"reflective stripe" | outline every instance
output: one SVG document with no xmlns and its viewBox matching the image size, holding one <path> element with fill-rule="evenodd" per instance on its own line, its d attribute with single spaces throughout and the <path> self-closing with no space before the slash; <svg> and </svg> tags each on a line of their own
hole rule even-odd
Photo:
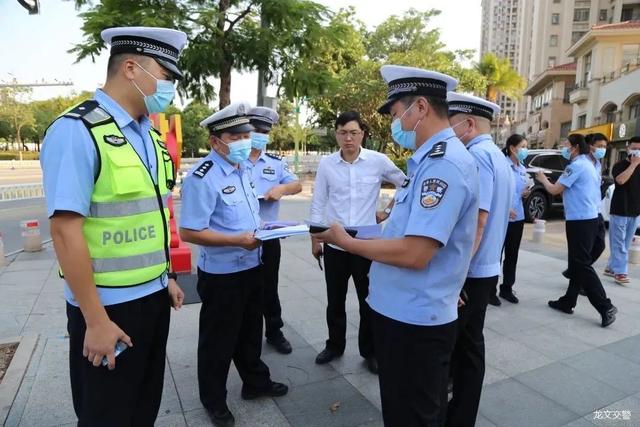
<svg viewBox="0 0 640 427">
<path fill-rule="evenodd" d="M 113 258 L 92 259 L 92 264 L 94 273 L 103 273 L 149 267 L 167 262 L 166 255 L 164 250 L 133 256 Z"/>
<path fill-rule="evenodd" d="M 152 197 L 120 202 L 92 202 L 90 206 L 89 216 L 95 218 L 110 218 L 128 216 L 156 211 L 158 207 L 157 197 L 153 196 Z M 163 204 L 163 208 L 167 208 L 169 197 L 171 197 L 171 193 L 168 193 L 162 197 Z"/>
</svg>

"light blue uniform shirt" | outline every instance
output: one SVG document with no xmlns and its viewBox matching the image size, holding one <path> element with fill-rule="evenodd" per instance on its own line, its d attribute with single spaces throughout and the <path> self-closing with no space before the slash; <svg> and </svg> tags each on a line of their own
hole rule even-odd
<svg viewBox="0 0 640 427">
<path fill-rule="evenodd" d="M 408 183 L 396 192 L 394 208 L 383 233 L 382 239 L 398 239 L 408 236 L 421 236 L 437 240 L 441 246 L 425 269 L 418 270 L 398 267 L 373 261 L 370 272 L 370 284 L 367 302 L 372 309 L 385 316 L 404 323 L 429 326 L 447 324 L 457 319 L 457 304 L 459 295 L 468 270 L 477 224 L 478 208 L 478 169 L 472 157 L 451 129 L 448 128 L 434 135 L 419 148 L 407 162 Z M 441 141 L 446 142 L 446 148 L 442 149 Z"/>
<path fill-rule="evenodd" d="M 510 158 L 505 156 L 507 161 L 510 166 L 514 181 L 514 189 L 511 208 L 516 212 L 516 219 L 509 219 L 510 222 L 522 221 L 525 219 L 522 194 L 527 187 L 529 176 L 524 165 L 519 162 L 516 166 Z"/>
<path fill-rule="evenodd" d="M 47 131 L 42 146 L 40 160 L 43 173 L 43 180 L 48 214 L 50 218 L 57 211 L 71 211 L 86 217 L 89 213 L 90 202 L 94 186 L 94 180 L 98 171 L 98 155 L 91 137 L 82 120 L 63 117 L 54 122 Z M 111 114 L 127 140 L 133 147 L 149 170 L 155 183 L 157 179 L 157 165 L 154 145 L 150 135 L 152 125 L 148 117 L 143 117 L 139 122 L 135 120 L 107 94 L 100 89 L 95 92 L 94 98 L 104 110 Z M 106 306 L 139 299 L 167 287 L 167 277 L 164 275 L 159 278 L 138 286 L 115 289 L 101 287 L 97 288 L 101 303 Z M 79 306 L 66 282 L 64 292 L 67 301 L 72 305 Z"/>
<path fill-rule="evenodd" d="M 504 155 L 494 143 L 490 135 L 484 134 L 476 137 L 467 144 L 467 148 L 476 161 L 479 172 L 479 209 L 488 212 L 488 217 L 483 236 L 477 251 L 471 261 L 468 278 L 486 278 L 500 275 L 500 259 L 509 218 L 509 210 L 512 205 L 512 196 L 514 192 L 514 182 L 511 170 L 504 160 Z"/>
<path fill-rule="evenodd" d="M 584 220 L 597 218 L 599 210 L 600 200 L 600 179 L 594 166 L 592 161 L 585 155 L 579 155 L 572 160 L 558 180 L 559 183 L 566 187 L 563 193 L 563 201 L 566 220 Z"/>
<path fill-rule="evenodd" d="M 298 180 L 297 176 L 289 170 L 285 161 L 276 156 L 268 154 L 262 151 L 255 164 L 250 159 L 244 163 L 250 172 L 252 181 L 258 196 L 264 196 L 274 187 L 281 184 L 286 184 Z M 279 201 L 266 201 L 261 198 L 259 199 L 260 209 L 260 217 L 264 222 L 271 221 L 276 221 L 278 218 L 280 203 Z"/>
<path fill-rule="evenodd" d="M 180 220 L 180 227 L 197 231 L 208 229 L 217 232 L 227 234 L 238 234 L 255 231 L 260 227 L 259 206 L 257 197 L 251 182 L 249 172 L 243 164 L 237 169 L 217 153 L 213 151 L 192 168 L 185 178 L 182 188 L 182 204 Z M 226 246 L 199 246 L 198 268 L 210 274 L 225 274 L 238 272 L 254 268 L 260 264 L 260 248 L 249 250 L 240 247 Z"/>
</svg>

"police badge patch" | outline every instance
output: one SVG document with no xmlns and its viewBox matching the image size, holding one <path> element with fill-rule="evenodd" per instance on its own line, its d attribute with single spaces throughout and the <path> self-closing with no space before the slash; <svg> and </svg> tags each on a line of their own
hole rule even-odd
<svg viewBox="0 0 640 427">
<path fill-rule="evenodd" d="M 113 146 L 114 146 L 118 147 L 124 145 L 126 142 L 125 138 L 115 135 L 105 135 L 103 138 L 105 142 Z"/>
<path fill-rule="evenodd" d="M 227 186 L 222 190 L 223 194 L 230 194 L 236 191 L 236 187 L 234 186 Z"/>
<path fill-rule="evenodd" d="M 572 171 L 570 166 L 567 166 L 564 171 L 564 175 L 568 177 L 571 175 Z"/>
<path fill-rule="evenodd" d="M 448 187 L 448 184 L 444 181 L 440 179 L 436 178 L 430 178 L 423 181 L 422 185 L 421 198 L 421 204 L 423 208 L 430 209 L 435 208 L 440 203 L 443 198 Z"/>
</svg>

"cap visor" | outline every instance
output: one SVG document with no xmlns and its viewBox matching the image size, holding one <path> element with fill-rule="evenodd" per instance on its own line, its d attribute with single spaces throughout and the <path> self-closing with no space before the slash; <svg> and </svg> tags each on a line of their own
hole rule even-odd
<svg viewBox="0 0 640 427">
<path fill-rule="evenodd" d="M 183 76 L 182 72 L 172 63 L 166 60 L 160 58 L 154 57 L 153 58 L 154 60 L 163 67 L 171 72 L 176 78 L 176 79 L 180 80 L 184 77 Z"/>
<path fill-rule="evenodd" d="M 381 114 L 390 114 L 390 112 L 391 108 L 396 101 L 398 101 L 398 99 L 390 99 L 392 100 L 388 100 L 376 111 Z"/>
<path fill-rule="evenodd" d="M 253 131 L 255 129 L 253 125 L 246 123 L 248 124 L 243 124 L 231 127 L 217 131 L 217 132 L 222 133 L 230 133 L 234 134 L 243 133 L 247 133 Z"/>
<path fill-rule="evenodd" d="M 251 124 L 255 129 L 263 131 L 270 132 L 273 126 L 262 122 L 256 121 L 251 121 Z"/>
</svg>

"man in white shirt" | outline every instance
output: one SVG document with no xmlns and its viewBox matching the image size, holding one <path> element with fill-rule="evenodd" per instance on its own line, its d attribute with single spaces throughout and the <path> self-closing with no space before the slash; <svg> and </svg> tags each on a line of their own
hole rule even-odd
<svg viewBox="0 0 640 427">
<path fill-rule="evenodd" d="M 393 183 L 398 188 L 406 183 L 406 176 L 386 155 L 361 147 L 367 129 L 356 111 L 342 113 L 335 122 L 336 137 L 340 150 L 322 159 L 318 167 L 312 200 L 310 217 L 311 221 L 328 225 L 338 223 L 344 226 L 359 226 L 376 224 L 387 219 L 393 205 L 393 201 L 381 212 L 376 212 L 381 182 L 385 181 Z M 373 373 L 377 373 L 377 362 L 375 357 L 368 306 L 366 300 L 368 293 L 370 260 L 326 244 L 323 246 L 312 238 L 312 254 L 318 259 L 324 255 L 328 305 L 326 314 L 329 334 L 325 349 L 317 356 L 316 363 L 321 364 L 327 363 L 343 354 L 346 346 L 346 320 L 345 303 L 349 278 L 353 277 L 359 302 L 360 321 L 358 342 L 360 354 L 366 361 L 368 369 Z"/>
</svg>

